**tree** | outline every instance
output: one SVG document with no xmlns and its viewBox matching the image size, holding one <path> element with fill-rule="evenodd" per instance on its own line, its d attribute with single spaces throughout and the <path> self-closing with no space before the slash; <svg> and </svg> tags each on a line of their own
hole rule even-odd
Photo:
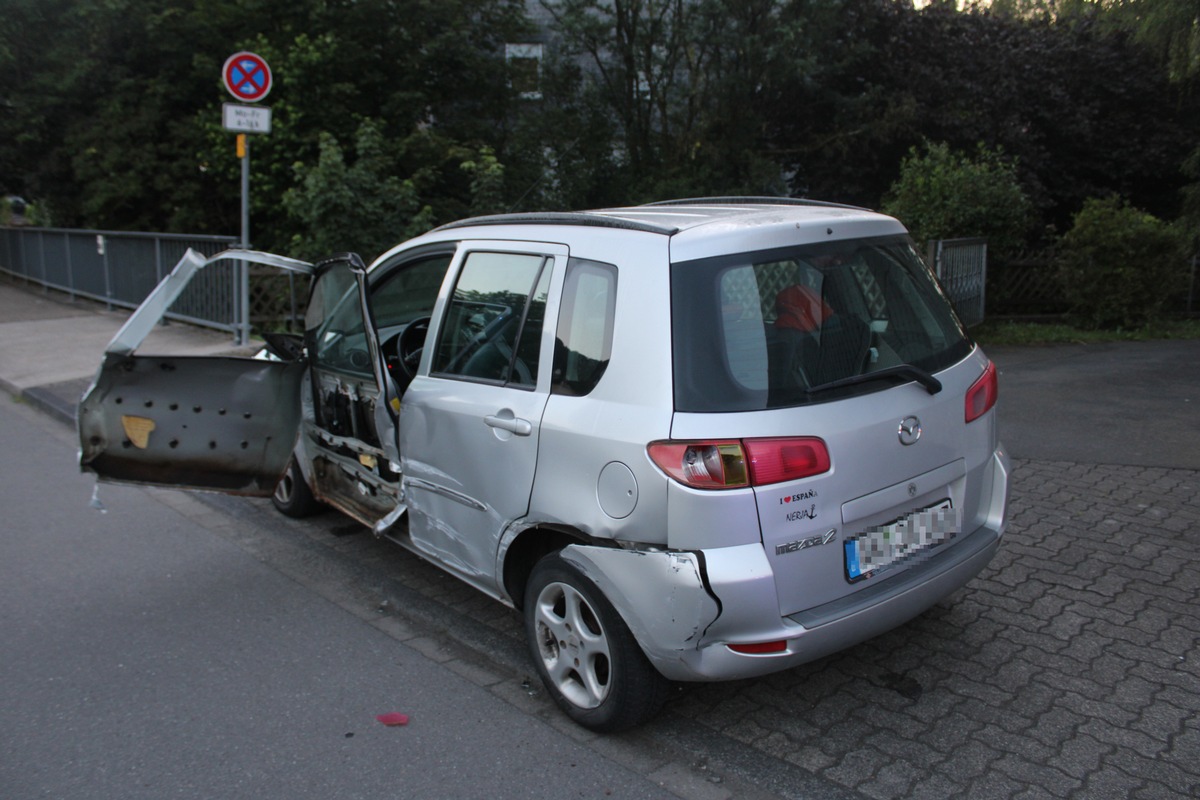
<svg viewBox="0 0 1200 800">
<path fill-rule="evenodd" d="M 430 227 L 431 209 L 421 206 L 417 187 L 413 179 L 402 179 L 395 175 L 395 159 L 387 152 L 379 124 L 364 120 L 356 133 L 354 163 L 348 164 L 339 142 L 332 134 L 323 133 L 320 138 L 320 154 L 316 165 L 297 163 L 295 167 L 297 185 L 283 193 L 283 208 L 298 224 L 289 250 L 299 258 L 316 259 L 335 252 L 355 251 L 369 259 L 395 244 Z"/>
<path fill-rule="evenodd" d="M 288 249 L 301 258 L 315 259 L 339 251 L 353 250 L 370 259 L 403 240 L 425 233 L 442 217 L 495 213 L 504 210 L 504 166 L 488 146 L 475 151 L 425 132 L 397 145 L 384 138 L 381 122 L 365 119 L 356 132 L 353 152 L 349 156 L 332 134 L 321 134 L 319 158 L 315 164 L 295 163 L 296 185 L 283 193 L 283 207 L 296 231 Z M 431 190 L 438 185 L 442 169 L 456 170 L 470 180 L 469 212 L 438 213 Z M 405 178 L 401 178 L 407 148 L 427 151 L 421 157 L 432 164 Z M 440 150 L 440 165 L 433 165 L 432 152 Z"/>
<path fill-rule="evenodd" d="M 1200 8 L 1194 0 L 1104 0 L 1102 6 L 1108 12 L 1103 16 L 1107 24 L 1133 33 L 1137 40 L 1148 48 L 1167 69 L 1171 79 L 1179 81 L 1191 79 L 1200 73 Z"/>
<path fill-rule="evenodd" d="M 778 161 L 769 152 L 765 111 L 791 78 L 800 72 L 805 61 L 800 39 L 801 21 L 793 11 L 795 4 L 776 0 L 543 0 L 561 38 L 565 56 L 586 62 L 584 77 L 619 123 L 617 148 L 632 199 L 660 199 L 664 194 L 784 192 Z"/>
<path fill-rule="evenodd" d="M 502 142 L 496 143 L 504 158 L 506 183 L 511 189 L 510 204 L 505 210 L 564 210 L 621 204 L 629 201 L 626 186 L 615 177 L 620 169 L 614 146 L 618 136 L 618 126 L 611 111 L 592 83 L 586 81 L 579 62 L 556 48 L 549 48 L 541 70 L 541 98 L 521 100 L 511 108 Z"/>
<path fill-rule="evenodd" d="M 914 11 L 911 6 L 877 0 L 846 0 L 843 17 L 822 40 L 832 51 L 847 43 L 841 58 L 817 52 L 823 71 L 818 87 L 801 89 L 783 109 L 814 108 L 823 121 L 803 127 L 783 116 L 779 125 L 787 140 L 813 143 L 797 153 L 794 169 L 818 195 L 873 205 L 895 178 L 904 154 L 923 140 L 945 142 L 954 150 L 967 151 L 979 143 L 1015 158 L 1024 191 L 1046 222 L 1064 228 L 1086 198 L 1114 191 L 1157 214 L 1170 217 L 1178 210 L 1179 166 L 1190 151 L 1199 120 L 1197 103 L 1181 85 L 1171 83 L 1156 62 L 1132 38 L 1080 19 L 1060 21 L 1010 19 L 986 13 L 962 13 L 940 4 Z"/>
<path fill-rule="evenodd" d="M 56 225 L 226 233 L 237 229 L 238 164 L 233 155 L 233 135 L 220 129 L 220 103 L 230 100 L 220 86 L 220 68 L 229 53 L 246 48 L 266 56 L 277 81 L 267 102 L 273 109 L 273 133 L 252 140 L 254 244 L 265 247 L 288 243 L 296 232 L 278 200 L 295 179 L 294 162 L 317 163 L 323 131 L 344 138 L 366 119 L 380 120 L 382 136 L 395 146 L 421 129 L 474 150 L 499 136 L 509 99 L 503 66 L 503 42 L 520 38 L 527 25 L 520 0 L 443 0 L 437 3 L 378 0 L 301 0 L 283 5 L 218 0 L 8 0 L 0 40 L 0 100 L 0 161 L 15 190 L 54 210 Z M 445 204 L 448 214 L 470 206 L 470 180 L 457 169 L 439 171 L 445 182 L 432 190 L 458 201 Z M 398 167 L 413 176 L 426 165 L 409 161 Z M 409 158 L 427 151 L 410 146 Z"/>
<path fill-rule="evenodd" d="M 899 178 L 891 188 L 884 204 L 884 211 L 901 219 L 919 242 L 946 238 L 985 237 L 990 248 L 1002 254 L 1012 254 L 1024 243 L 1030 222 L 1030 205 L 1020 186 L 1014 165 L 1003 158 L 1002 154 L 979 147 L 973 157 L 954 152 L 945 144 L 927 143 L 922 152 L 914 148 L 902 163 Z"/>
<path fill-rule="evenodd" d="M 347 171 L 361 159 L 353 143 L 365 120 L 374 125 L 392 172 L 378 177 L 409 181 L 436 222 L 480 211 L 587 207 L 702 194 L 790 194 L 878 206 L 911 149 L 931 140 L 965 153 L 982 144 L 1013 159 L 1024 192 L 1044 221 L 1064 229 L 1086 198 L 1115 192 L 1162 218 L 1175 216 L 1186 177 L 1179 172 L 1200 127 L 1200 102 L 1190 68 L 1167 69 L 1150 46 L 1163 18 L 1186 40 L 1188 0 L 1046 0 L 1048 12 L 1028 13 L 1040 0 L 1011 0 L 1009 12 L 960 12 L 944 1 L 917 11 L 907 0 L 544 0 L 551 30 L 532 31 L 521 0 L 302 0 L 282 5 L 238 0 L 7 0 L 0 49 L 0 188 L 27 197 L 64 226 L 230 233 L 237 230 L 239 171 L 231 133 L 220 128 L 220 66 L 232 51 L 248 48 L 266 57 L 274 72 L 272 134 L 252 137 L 251 211 L 254 246 L 274 249 L 325 234 L 304 228 L 326 218 L 289 212 L 279 200 L 309 170 L 332 158 L 328 138 L 337 142 Z M 508 85 L 504 43 L 544 41 L 541 99 L 519 98 Z"/>
</svg>

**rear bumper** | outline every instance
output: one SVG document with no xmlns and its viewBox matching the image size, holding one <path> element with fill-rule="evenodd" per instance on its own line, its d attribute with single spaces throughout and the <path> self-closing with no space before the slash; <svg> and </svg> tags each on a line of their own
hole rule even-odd
<svg viewBox="0 0 1200 800">
<path fill-rule="evenodd" d="M 733 613 L 749 599 L 747 593 L 735 594 L 722 574 L 715 575 L 714 588 L 724 597 L 724 612 L 709 629 L 704 642 L 698 649 L 678 654 L 677 667 L 663 673 L 676 680 L 724 680 L 759 676 L 806 663 L 852 646 L 890 630 L 910 620 L 965 585 L 985 567 L 998 549 L 1000 537 L 996 531 L 980 528 L 938 557 L 878 585 L 863 590 L 845 599 L 773 621 L 772 625 L 739 624 Z M 786 649 L 777 653 L 754 655 L 734 652 L 726 646 L 730 643 L 764 642 L 786 640 Z M 768 587 L 774 600 L 773 587 Z"/>
<path fill-rule="evenodd" d="M 761 543 L 688 552 L 648 552 L 574 546 L 564 549 L 563 556 L 577 565 L 601 588 L 628 624 L 651 661 L 669 679 L 691 681 L 727 680 L 758 676 L 793 667 L 845 649 L 905 623 L 966 584 L 985 568 L 999 547 L 1007 521 L 1009 458 L 998 449 L 990 465 L 990 498 L 984 524 L 929 559 L 875 585 L 866 587 L 844 598 L 786 617 L 779 618 L 774 576 Z M 787 642 L 784 651 L 767 654 L 743 654 L 730 650 L 728 644 L 781 641 Z"/>
</svg>

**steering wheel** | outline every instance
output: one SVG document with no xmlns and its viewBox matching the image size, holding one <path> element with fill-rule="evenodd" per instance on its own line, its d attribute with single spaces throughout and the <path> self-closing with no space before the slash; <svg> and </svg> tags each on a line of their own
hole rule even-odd
<svg viewBox="0 0 1200 800">
<path fill-rule="evenodd" d="M 396 338 L 396 361 L 405 377 L 411 381 L 415 376 L 420 363 L 426 336 L 428 332 L 430 317 L 423 317 L 413 320 Z"/>
</svg>

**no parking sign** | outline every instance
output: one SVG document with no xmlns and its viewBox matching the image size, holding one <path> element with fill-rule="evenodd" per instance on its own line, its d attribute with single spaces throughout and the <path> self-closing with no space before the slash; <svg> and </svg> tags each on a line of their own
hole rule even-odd
<svg viewBox="0 0 1200 800">
<path fill-rule="evenodd" d="M 237 131 L 237 155 L 241 162 L 241 220 L 242 224 L 241 247 L 249 248 L 249 205 L 250 151 L 248 133 L 267 133 L 270 129 L 270 108 L 223 104 L 223 124 L 226 129 Z M 255 103 L 266 97 L 272 86 L 272 74 L 264 58 L 254 53 L 243 51 L 234 54 L 227 59 L 222 70 L 223 83 L 228 91 L 239 101 Z M 249 299 L 249 262 L 241 261 L 239 270 L 238 344 L 248 344 L 250 332 Z"/>
<path fill-rule="evenodd" d="M 222 72 L 225 87 L 237 99 L 246 102 L 256 102 L 263 99 L 269 93 L 272 83 L 272 74 L 264 58 L 254 53 L 243 51 L 230 56 L 225 63 Z"/>
</svg>

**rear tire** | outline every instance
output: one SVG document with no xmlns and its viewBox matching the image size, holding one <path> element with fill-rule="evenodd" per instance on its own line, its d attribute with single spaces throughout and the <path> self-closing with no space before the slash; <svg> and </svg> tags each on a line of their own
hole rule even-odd
<svg viewBox="0 0 1200 800">
<path fill-rule="evenodd" d="M 577 723 L 596 732 L 614 732 L 637 726 L 657 714 L 666 699 L 670 684 L 649 662 L 630 631 L 612 605 L 588 578 L 554 552 L 537 562 L 526 587 L 524 602 L 525 627 L 531 658 L 545 686 L 562 710 Z"/>
<path fill-rule="evenodd" d="M 272 496 L 272 502 L 278 511 L 287 516 L 294 518 L 303 518 L 314 514 L 321 509 L 321 504 L 313 495 L 293 457 L 289 462 L 286 471 L 280 479 Z"/>
</svg>

